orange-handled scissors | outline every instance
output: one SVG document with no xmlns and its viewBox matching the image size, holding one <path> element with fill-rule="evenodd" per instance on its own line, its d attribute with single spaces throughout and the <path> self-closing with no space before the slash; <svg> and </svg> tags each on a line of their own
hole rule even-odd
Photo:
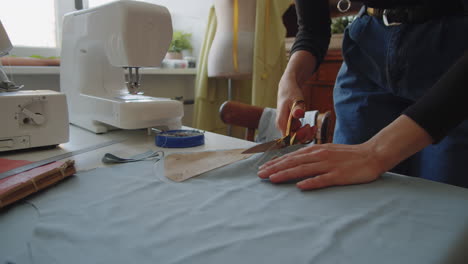
<svg viewBox="0 0 468 264">
<path fill-rule="evenodd" d="M 270 150 L 278 149 L 293 145 L 296 137 L 296 133 L 291 133 L 292 124 L 293 116 L 293 111 L 297 104 L 305 102 L 302 100 L 298 100 L 296 101 L 295 101 L 290 111 L 287 124 L 286 133 L 284 137 L 277 139 L 264 143 L 256 145 L 242 152 L 243 154 L 256 153 L 264 152 Z"/>
</svg>

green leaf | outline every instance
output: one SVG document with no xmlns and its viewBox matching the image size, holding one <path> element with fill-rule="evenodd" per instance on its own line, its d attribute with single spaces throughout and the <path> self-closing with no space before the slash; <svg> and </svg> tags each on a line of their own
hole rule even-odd
<svg viewBox="0 0 468 264">
<path fill-rule="evenodd" d="M 183 50 L 192 50 L 192 46 L 190 41 L 192 34 L 190 33 L 186 33 L 183 31 L 174 31 L 173 36 L 173 38 L 169 48 L 169 52 L 180 52 Z"/>
<path fill-rule="evenodd" d="M 355 17 L 356 16 L 344 16 L 342 17 L 334 18 L 332 19 L 331 28 L 331 33 L 333 34 L 337 34 L 344 33 L 345 30 L 347 26 L 351 24 Z"/>
</svg>

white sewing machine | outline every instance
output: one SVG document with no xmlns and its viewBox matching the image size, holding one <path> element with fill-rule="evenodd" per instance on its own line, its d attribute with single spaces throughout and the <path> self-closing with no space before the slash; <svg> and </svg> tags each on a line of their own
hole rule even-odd
<svg viewBox="0 0 468 264">
<path fill-rule="evenodd" d="M 0 152 L 21 149 L 44 146 L 52 146 L 69 141 L 69 128 L 66 96 L 62 93 L 46 90 L 20 90 L 23 86 L 18 86 L 8 78 L 7 74 L 3 70 L 0 62 Z M 0 21 L 0 57 L 8 54 L 12 48 L 11 43 Z"/>
<path fill-rule="evenodd" d="M 143 2 L 121 0 L 94 8 L 70 13 L 64 16 L 63 25 L 60 86 L 63 92 L 67 95 L 70 115 L 70 122 L 96 133 L 104 133 L 111 129 L 119 128 L 124 129 L 135 129 L 155 127 L 166 127 L 170 129 L 177 129 L 181 127 L 181 119 L 183 115 L 183 103 L 174 100 L 144 96 L 140 88 L 139 67 L 155 67 L 159 66 L 166 53 L 172 38 L 172 23 L 170 14 L 165 7 Z"/>
</svg>

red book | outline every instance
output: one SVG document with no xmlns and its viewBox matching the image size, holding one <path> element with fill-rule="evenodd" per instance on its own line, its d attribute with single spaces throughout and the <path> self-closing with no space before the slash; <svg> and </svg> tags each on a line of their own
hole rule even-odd
<svg viewBox="0 0 468 264">
<path fill-rule="evenodd" d="M 68 160 L 66 161 L 58 161 L 17 174 L 0 180 L 0 208 L 19 200 L 29 195 L 56 183 L 64 178 L 76 173 L 73 160 Z M 23 161 L 19 162 L 10 160 L 20 166 L 27 164 L 29 162 Z M 5 159 L 1 159 L 1 163 L 5 163 Z M 2 169 L 6 168 L 2 165 Z"/>
</svg>

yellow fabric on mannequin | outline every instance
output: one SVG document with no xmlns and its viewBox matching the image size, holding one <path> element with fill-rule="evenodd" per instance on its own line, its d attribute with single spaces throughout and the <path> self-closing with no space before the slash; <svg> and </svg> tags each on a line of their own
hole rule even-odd
<svg viewBox="0 0 468 264">
<path fill-rule="evenodd" d="M 251 104 L 266 107 L 271 107 L 276 108 L 277 92 L 278 84 L 287 64 L 285 52 L 285 42 L 286 30 L 282 21 L 282 16 L 289 7 L 292 1 L 288 0 L 281 1 L 271 0 L 259 0 L 257 3 L 256 26 L 254 60 L 252 99 Z"/>
<path fill-rule="evenodd" d="M 227 100 L 227 79 L 208 78 L 208 71 L 207 64 L 209 51 L 215 35 L 216 29 L 216 17 L 214 7 L 211 7 L 209 15 L 208 23 L 203 44 L 200 52 L 195 83 L 195 101 L 193 127 L 221 134 L 226 134 L 226 125 L 220 120 L 218 112 L 220 105 Z M 239 100 L 246 98 L 242 101 L 250 102 L 250 92 L 251 80 L 237 81 L 233 82 L 233 100 Z M 233 130 L 233 135 L 238 136 L 243 134 L 240 129 Z"/>
<path fill-rule="evenodd" d="M 252 80 L 232 80 L 233 100 L 260 106 L 265 107 L 276 107 L 277 90 L 279 81 L 286 66 L 285 43 L 286 30 L 282 22 L 282 16 L 290 5 L 291 1 L 287 0 L 276 1 L 270 0 L 257 0 L 256 11 L 256 27 L 254 45 L 253 73 Z M 200 129 L 222 134 L 225 134 L 226 126 L 220 119 L 218 113 L 220 105 L 227 100 L 227 79 L 212 78 L 208 78 L 207 71 L 207 62 L 209 51 L 215 35 L 217 22 L 214 7 L 211 7 L 209 14 L 208 23 L 203 44 L 200 52 L 196 78 L 195 83 L 195 102 L 193 127 Z M 243 137 L 244 130 L 234 130 L 232 136 Z M 269 5 L 269 16 L 267 19 L 265 9 Z M 265 32 L 266 20 L 269 24 L 268 32 Z"/>
<path fill-rule="evenodd" d="M 239 11 L 238 0 L 234 0 L 233 21 L 233 61 L 235 72 L 238 72 L 238 35 L 239 31 L 238 27 L 239 19 Z"/>
</svg>

